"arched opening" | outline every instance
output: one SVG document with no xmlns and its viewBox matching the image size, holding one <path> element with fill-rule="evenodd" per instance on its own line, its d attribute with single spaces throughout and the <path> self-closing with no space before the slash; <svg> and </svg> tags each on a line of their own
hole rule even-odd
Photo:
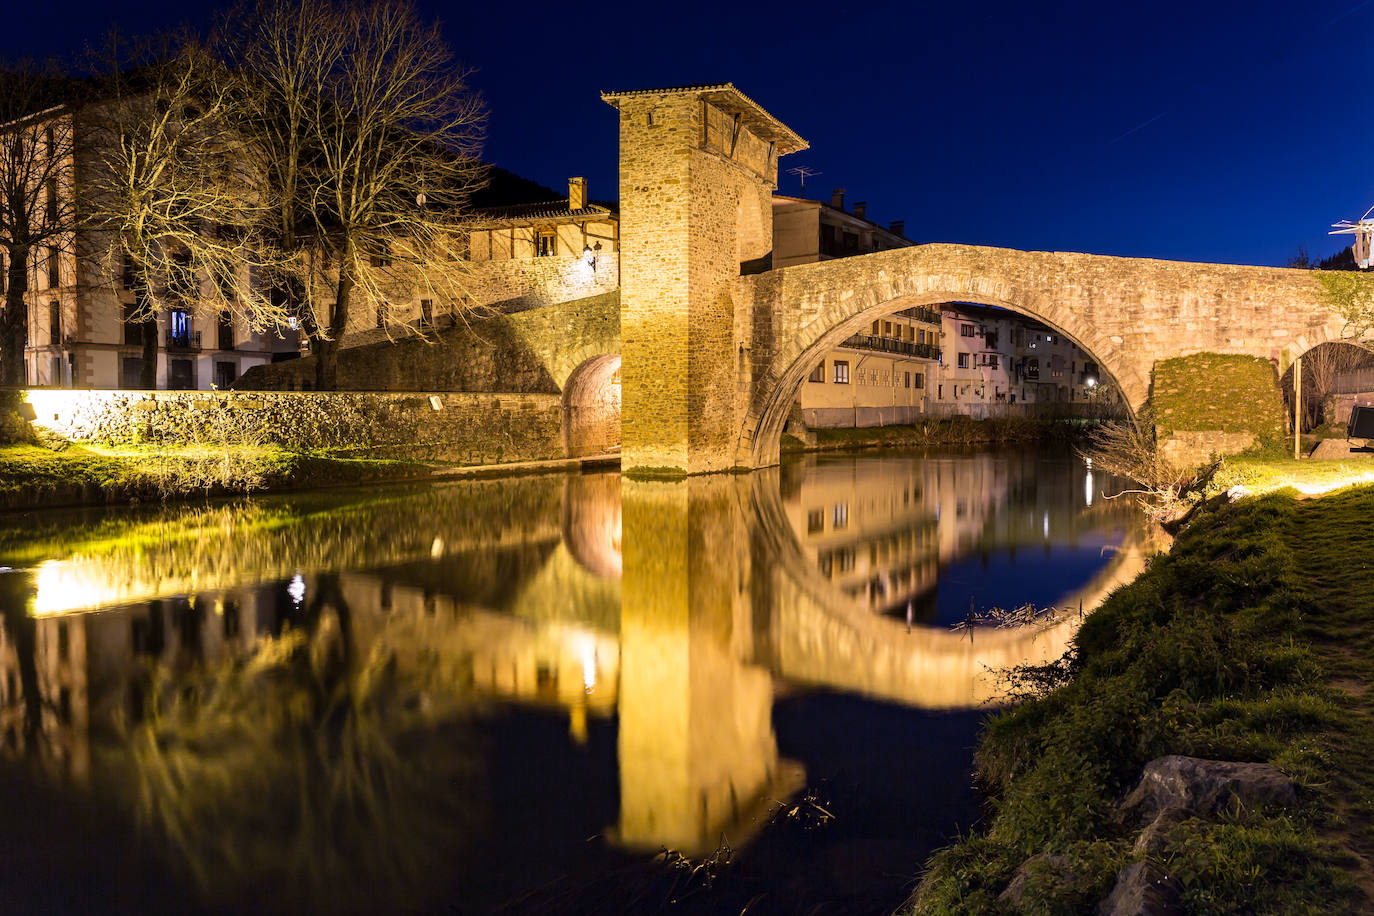
<svg viewBox="0 0 1374 916">
<path fill-rule="evenodd" d="M 1301 420 L 1303 433 L 1326 429 L 1335 435 L 1348 423 L 1352 408 L 1355 404 L 1374 406 L 1374 350 L 1360 343 L 1344 341 L 1329 341 L 1315 345 L 1301 354 Z M 1287 415 L 1291 420 L 1294 415 L 1294 367 L 1289 365 L 1280 380 Z"/>
<path fill-rule="evenodd" d="M 584 361 L 570 374 L 562 395 L 564 441 L 566 454 L 570 457 L 581 457 L 618 451 L 621 443 L 621 356 L 617 354 L 602 354 Z"/>
<path fill-rule="evenodd" d="M 777 463 L 779 440 L 798 395 L 828 354 L 853 338 L 867 336 L 877 322 L 881 333 L 885 319 L 902 311 L 938 310 L 942 304 L 986 305 L 1042 326 L 1084 353 L 1084 365 L 1071 367 L 1084 383 L 1091 374 L 1094 388 L 1099 388 L 1121 414 L 1133 418 L 1148 394 L 1148 378 L 1122 377 L 1122 366 L 1117 365 L 1109 352 L 1101 355 L 1090 331 L 1072 326 L 1072 319 L 1060 320 L 1010 302 L 981 298 L 979 303 L 969 302 L 967 295 L 927 293 L 917 297 L 905 297 L 863 307 L 856 303 L 819 316 L 803 335 L 810 341 L 782 348 L 763 377 L 771 381 L 757 390 L 741 440 L 740 463 L 762 468 Z M 904 409 L 857 411 L 854 425 L 879 425 L 892 422 L 908 422 L 912 409 L 908 404 Z M 1011 391 L 997 391 L 990 384 L 987 392 L 978 394 L 981 401 L 1010 404 Z M 905 371 L 902 378 L 878 379 L 878 384 L 906 387 Z M 846 367 L 849 385 L 856 384 L 855 372 L 863 367 L 851 364 Z M 829 377 L 827 382 L 845 384 L 842 378 Z M 826 328 L 816 334 L 810 328 Z M 877 422 L 860 422 L 866 417 Z M 926 385 L 941 383 L 927 380 Z"/>
</svg>

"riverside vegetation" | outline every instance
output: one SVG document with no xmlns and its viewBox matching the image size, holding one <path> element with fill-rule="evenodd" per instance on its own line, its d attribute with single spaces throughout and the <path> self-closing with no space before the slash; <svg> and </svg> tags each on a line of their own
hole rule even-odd
<svg viewBox="0 0 1374 916">
<path fill-rule="evenodd" d="M 1290 489 L 1228 503 L 1216 497 L 1196 512 L 1169 554 L 1155 557 L 1145 573 L 1115 593 L 1085 622 L 1069 655 L 1049 666 L 1015 671 L 1010 677 L 1018 702 L 989 719 L 976 758 L 977 777 L 990 798 L 987 823 L 934 856 L 906 913 L 1084 913 L 1109 894 L 1122 867 L 1148 856 L 1133 851 L 1134 832 L 1117 807 L 1149 761 L 1170 754 L 1274 764 L 1298 786 L 1296 809 L 1233 806 L 1216 818 L 1187 817 L 1164 830 L 1163 853 L 1148 857 L 1179 882 L 1181 903 L 1187 913 L 1315 914 L 1370 909 L 1374 884 L 1374 678 L 1374 487 L 1363 486 L 1304 501 Z M 1043 866 L 1024 870 L 1024 890 L 1015 901 L 1000 896 L 1028 858 L 1041 854 Z"/>
</svg>

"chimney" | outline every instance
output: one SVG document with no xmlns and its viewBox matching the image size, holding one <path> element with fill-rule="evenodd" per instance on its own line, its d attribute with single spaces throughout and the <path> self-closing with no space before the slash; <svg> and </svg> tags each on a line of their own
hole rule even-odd
<svg viewBox="0 0 1374 916">
<path fill-rule="evenodd" d="M 866 219 L 866 202 L 855 202 L 853 212 L 855 216 L 861 219 Z"/>
<path fill-rule="evenodd" d="M 584 209 L 587 205 L 586 179 L 583 177 L 574 177 L 569 179 L 569 192 L 568 196 L 569 204 L 569 208 L 574 211 Z"/>
<path fill-rule="evenodd" d="M 844 210 L 844 204 L 845 188 L 833 189 L 830 204 L 832 208 L 842 211 Z"/>
<path fill-rule="evenodd" d="M 890 223 L 889 230 L 891 233 L 900 237 L 905 238 L 904 233 L 904 220 L 897 220 Z"/>
</svg>

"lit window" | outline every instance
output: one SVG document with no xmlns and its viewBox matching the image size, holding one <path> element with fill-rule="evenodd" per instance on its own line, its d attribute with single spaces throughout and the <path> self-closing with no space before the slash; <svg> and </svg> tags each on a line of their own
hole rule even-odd
<svg viewBox="0 0 1374 916">
<path fill-rule="evenodd" d="M 837 360 L 833 362 L 833 380 L 835 384 L 848 384 L 850 380 L 849 375 L 849 365 L 848 361 Z"/>
<path fill-rule="evenodd" d="M 542 229 L 537 231 L 535 241 L 535 257 L 550 257 L 557 254 L 557 240 L 556 231 L 552 229 Z"/>
<path fill-rule="evenodd" d="M 964 324 L 960 326 L 960 334 L 964 337 L 971 337 L 975 336 L 974 326 L 968 324 Z"/>
<path fill-rule="evenodd" d="M 838 530 L 846 528 L 848 523 L 848 507 L 847 503 L 838 503 L 833 507 L 832 518 L 832 525 L 833 529 Z"/>
<path fill-rule="evenodd" d="M 969 353 L 957 353 L 957 368 L 964 369 L 969 368 Z"/>
</svg>

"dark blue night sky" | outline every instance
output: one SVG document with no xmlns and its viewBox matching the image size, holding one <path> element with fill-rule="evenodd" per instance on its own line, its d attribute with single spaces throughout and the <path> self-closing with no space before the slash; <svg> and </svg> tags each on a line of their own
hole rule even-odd
<svg viewBox="0 0 1374 916">
<path fill-rule="evenodd" d="M 424 0 L 423 9 L 445 20 L 446 35 L 490 104 L 487 159 L 557 188 L 571 175 L 587 175 L 593 197 L 615 196 L 615 113 L 599 99 L 599 91 L 729 80 L 812 143 L 811 150 L 783 159 L 784 168 L 806 165 L 822 174 L 808 182 L 808 196 L 824 197 L 840 185 L 880 223 L 904 218 L 908 237 L 915 239 L 1203 261 L 1281 264 L 1303 244 L 1314 255 L 1332 254 L 1342 243 L 1325 235 L 1329 222 L 1358 217 L 1374 202 L 1374 108 L 1365 72 L 1374 33 L 1374 0 L 1194 3 L 791 3 L 775 7 L 709 2 L 690 20 L 677 15 L 678 4 L 516 3 L 456 4 Z M 127 31 L 147 31 L 186 18 L 188 4 L 134 0 L 116 3 L 22 3 L 15 30 L 0 35 L 0 53 L 69 53 L 116 23 Z M 784 174 L 782 192 L 797 193 L 796 178 Z"/>
</svg>

